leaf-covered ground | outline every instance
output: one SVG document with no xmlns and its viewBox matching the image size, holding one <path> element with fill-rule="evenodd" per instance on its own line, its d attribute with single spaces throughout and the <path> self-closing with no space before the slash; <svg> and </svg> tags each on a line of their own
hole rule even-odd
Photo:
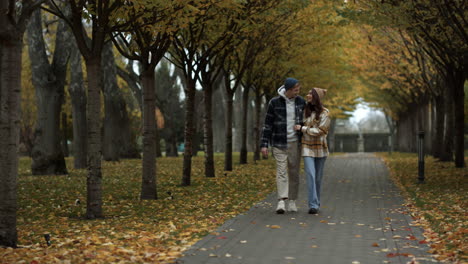
<svg viewBox="0 0 468 264">
<path fill-rule="evenodd" d="M 216 178 L 204 178 L 203 173 L 203 157 L 194 157 L 192 171 L 192 187 L 180 187 L 182 158 L 157 158 L 157 170 L 159 199 L 155 201 L 140 201 L 141 160 L 127 160 L 103 163 L 104 220 L 84 220 L 86 193 L 86 170 L 72 170 L 72 160 L 66 160 L 70 172 L 69 176 L 31 176 L 30 159 L 24 158 L 20 159 L 19 178 L 19 200 L 18 223 L 19 249 L 0 249 L 0 263 L 170 263 L 181 255 L 182 251 L 229 219 L 246 210 L 275 190 L 275 168 L 273 159 L 263 160 L 256 164 L 234 165 L 234 172 L 223 172 L 223 157 L 218 155 L 215 159 L 217 169 Z M 438 162 L 426 156 L 426 184 L 417 184 L 417 155 L 395 153 L 391 155 L 381 154 L 390 169 L 392 178 L 404 192 L 416 223 L 424 228 L 427 242 L 438 259 L 458 263 L 467 263 L 468 214 L 467 169 L 455 169 L 452 162 Z M 46 245 L 45 234 L 50 235 L 50 246 Z"/>
<path fill-rule="evenodd" d="M 203 157 L 195 157 L 193 161 L 192 174 L 192 186 L 181 188 L 182 158 L 157 158 L 158 200 L 144 201 L 139 200 L 141 181 L 141 160 L 124 160 L 120 162 L 103 162 L 103 198 L 105 219 L 89 220 L 82 219 L 86 206 L 86 170 L 72 170 L 72 160 L 67 160 L 69 176 L 32 176 L 30 169 L 31 159 L 21 158 L 19 172 L 19 200 L 18 223 L 19 249 L 0 249 L 0 263 L 168 263 L 180 256 L 182 251 L 232 217 L 247 210 L 256 202 L 263 199 L 275 189 L 275 167 L 272 158 L 253 164 L 250 157 L 248 165 L 235 165 L 232 172 L 224 173 L 223 156 L 217 156 L 215 160 L 217 169 L 216 178 L 205 178 L 203 174 Z M 45 234 L 50 235 L 50 247 L 46 244 Z"/>
<path fill-rule="evenodd" d="M 390 155 L 386 154 L 381 154 L 390 170 L 392 179 L 404 192 L 407 202 L 407 206 L 411 209 L 412 215 L 416 224 L 422 226 L 425 230 L 424 234 L 426 239 L 422 242 L 429 244 L 431 253 L 435 255 L 437 259 L 454 263 L 468 263 L 468 172 L 467 168 L 455 168 L 454 162 L 440 162 L 431 157 L 425 157 L 425 184 L 418 184 L 418 159 L 416 154 L 400 153 L 394 153 Z M 464 161 L 468 164 L 468 158 Z"/>
</svg>

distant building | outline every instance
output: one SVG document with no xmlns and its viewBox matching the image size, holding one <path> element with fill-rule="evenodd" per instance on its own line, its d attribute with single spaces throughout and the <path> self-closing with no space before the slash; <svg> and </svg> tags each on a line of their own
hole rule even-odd
<svg viewBox="0 0 468 264">
<path fill-rule="evenodd" d="M 383 115 L 376 112 L 369 115 L 357 123 L 353 123 L 346 119 L 338 119 L 335 124 L 333 149 L 330 151 L 339 152 L 381 152 L 389 150 L 389 145 L 390 131 Z"/>
</svg>

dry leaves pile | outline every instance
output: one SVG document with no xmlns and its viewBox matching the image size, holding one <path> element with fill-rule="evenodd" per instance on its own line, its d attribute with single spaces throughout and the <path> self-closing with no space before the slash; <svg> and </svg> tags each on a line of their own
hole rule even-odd
<svg viewBox="0 0 468 264">
<path fill-rule="evenodd" d="M 425 240 L 430 246 L 430 253 L 434 254 L 438 260 L 456 263 L 464 263 L 468 262 L 468 215 L 467 211 L 468 205 L 468 170 L 465 168 L 455 168 L 453 162 L 440 162 L 430 157 L 425 158 L 425 184 L 418 184 L 418 159 L 416 154 L 398 153 L 394 153 L 391 155 L 381 154 L 390 170 L 392 178 L 395 182 L 405 193 L 407 200 L 407 205 L 411 211 L 415 224 L 422 226 L 425 230 Z M 464 160 L 468 164 L 468 158 Z"/>
<path fill-rule="evenodd" d="M 139 197 L 141 182 L 141 160 L 124 160 L 120 162 L 103 162 L 103 181 L 104 219 L 92 220 L 81 219 L 85 212 L 86 196 L 86 170 L 72 170 L 72 160 L 66 160 L 70 172 L 69 176 L 32 176 L 30 170 L 30 159 L 20 159 L 18 194 L 19 196 L 18 225 L 19 249 L 0 249 L 0 263 L 170 263 L 180 256 L 182 251 L 229 219 L 248 209 L 256 202 L 263 199 L 274 190 L 275 167 L 272 159 L 252 164 L 234 166 L 234 171 L 226 173 L 222 171 L 223 159 L 215 156 L 217 178 L 205 178 L 203 172 L 203 157 L 195 157 L 192 166 L 192 186 L 180 187 L 182 168 L 182 158 L 157 158 L 158 201 L 141 201 Z M 45 236 L 50 236 L 50 246 L 46 241 Z"/>
</svg>

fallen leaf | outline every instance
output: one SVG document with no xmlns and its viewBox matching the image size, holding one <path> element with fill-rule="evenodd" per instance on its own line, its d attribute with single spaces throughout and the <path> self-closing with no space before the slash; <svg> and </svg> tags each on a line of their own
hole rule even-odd
<svg viewBox="0 0 468 264">
<path fill-rule="evenodd" d="M 273 229 L 279 229 L 282 227 L 278 225 L 271 225 L 270 228 Z"/>
</svg>

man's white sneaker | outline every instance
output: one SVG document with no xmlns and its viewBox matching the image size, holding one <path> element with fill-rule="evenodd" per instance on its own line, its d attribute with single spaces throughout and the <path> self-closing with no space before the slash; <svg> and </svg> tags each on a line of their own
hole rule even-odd
<svg viewBox="0 0 468 264">
<path fill-rule="evenodd" d="M 284 200 L 280 200 L 279 199 L 278 204 L 276 211 L 277 214 L 284 214 L 285 212 L 285 204 Z"/>
<path fill-rule="evenodd" d="M 296 212 L 298 211 L 296 205 L 295 200 L 289 200 L 288 209 L 288 210 L 292 212 Z"/>
</svg>

